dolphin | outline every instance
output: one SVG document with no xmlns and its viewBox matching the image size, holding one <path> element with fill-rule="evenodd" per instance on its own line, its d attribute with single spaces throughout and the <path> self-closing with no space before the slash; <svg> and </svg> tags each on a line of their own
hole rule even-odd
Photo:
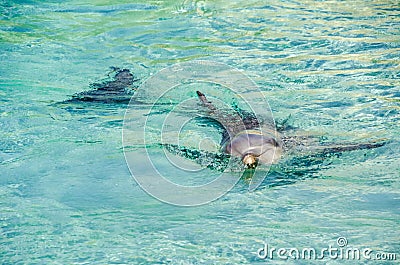
<svg viewBox="0 0 400 265">
<path fill-rule="evenodd" d="M 320 144 L 316 137 L 301 134 L 297 135 L 287 135 L 283 132 L 284 126 L 278 129 L 273 121 L 268 121 L 261 123 L 253 113 L 239 109 L 235 111 L 230 111 L 218 109 L 202 92 L 196 91 L 198 97 L 201 103 L 205 108 L 207 116 L 212 120 L 217 122 L 222 130 L 222 139 L 220 145 L 220 149 L 221 153 L 215 154 L 202 150 L 196 150 L 181 146 L 170 144 L 163 144 L 162 146 L 172 153 L 192 160 L 209 168 L 221 171 L 225 170 L 228 160 L 232 158 L 243 164 L 241 168 L 248 169 L 254 169 L 260 164 L 272 165 L 278 163 L 283 155 L 295 155 L 304 159 L 297 159 L 296 162 L 302 163 L 306 160 L 308 164 L 312 159 L 319 158 L 324 158 L 332 154 L 339 154 L 343 152 L 367 149 L 373 149 L 383 146 L 388 142 L 384 139 L 361 143 L 334 143 Z"/>
<path fill-rule="evenodd" d="M 85 91 L 72 95 L 72 98 L 63 102 L 64 103 L 94 102 L 95 103 L 120 103 L 127 104 L 138 87 L 137 83 L 139 79 L 134 77 L 134 76 L 129 69 L 122 69 L 115 67 L 111 67 L 112 71 L 109 73 L 108 78 L 99 82 L 96 82 L 89 85 L 92 90 Z"/>
</svg>

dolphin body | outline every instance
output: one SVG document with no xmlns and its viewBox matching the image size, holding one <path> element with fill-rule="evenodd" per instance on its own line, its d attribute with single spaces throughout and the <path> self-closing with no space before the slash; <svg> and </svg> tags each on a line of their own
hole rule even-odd
<svg viewBox="0 0 400 265">
<path fill-rule="evenodd" d="M 63 102 L 64 103 L 80 103 L 84 102 L 103 103 L 120 103 L 127 104 L 138 87 L 137 83 L 140 79 L 135 78 L 129 69 L 122 69 L 115 67 L 111 67 L 112 70 L 107 79 L 94 83 L 90 84 L 91 90 L 86 91 L 82 92 L 72 95 L 72 98 Z"/>
<path fill-rule="evenodd" d="M 278 129 L 273 121 L 268 121 L 263 124 L 258 120 L 254 114 L 240 109 L 236 109 L 236 113 L 232 113 L 232 110 L 228 111 L 219 109 L 210 102 L 202 92 L 196 91 L 197 95 L 200 101 L 205 108 L 207 116 L 212 120 L 217 122 L 222 130 L 221 153 L 215 154 L 202 150 L 196 150 L 184 147 L 170 144 L 162 144 L 171 153 L 193 160 L 199 164 L 204 165 L 211 169 L 222 171 L 226 169 L 229 159 L 233 159 L 242 164 L 241 169 L 255 169 L 259 163 L 270 165 L 277 164 L 280 160 L 282 155 L 294 155 L 298 158 L 291 160 L 296 164 L 311 165 L 315 161 L 320 162 L 326 157 L 348 151 L 379 148 L 388 142 L 384 139 L 362 143 L 344 143 L 338 144 L 334 143 L 320 144 L 318 138 L 306 135 L 286 135 L 282 128 Z"/>
</svg>

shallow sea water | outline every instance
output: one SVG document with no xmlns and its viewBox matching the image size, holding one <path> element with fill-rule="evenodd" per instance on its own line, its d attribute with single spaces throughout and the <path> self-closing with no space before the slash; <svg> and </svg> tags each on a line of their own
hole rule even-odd
<svg viewBox="0 0 400 265">
<path fill-rule="evenodd" d="M 337 237 L 346 237 L 349 247 L 373 249 L 373 253 L 395 253 L 400 260 L 400 190 L 400 160 L 398 136 L 400 129 L 400 6 L 398 1 L 165 1 L 12 1 L 2 0 L 0 7 L 0 263 L 7 264 L 321 264 L 314 260 L 282 260 L 275 255 L 273 260 L 257 258 L 257 250 L 266 243 L 275 248 L 299 248 L 312 247 L 318 250 L 336 244 Z M 104 77 L 112 66 L 129 68 L 142 80 L 173 64 L 194 59 L 213 60 L 240 69 L 256 82 L 267 98 L 277 120 L 288 118 L 292 126 L 323 136 L 330 141 L 364 141 L 381 138 L 390 139 L 386 146 L 373 150 L 350 152 L 330 159 L 323 168 L 298 178 L 270 175 L 256 191 L 248 192 L 243 181 L 222 198 L 204 206 L 185 208 L 165 204 L 146 194 L 134 181 L 125 162 L 121 141 L 122 125 L 126 105 L 83 105 L 81 109 L 60 108 L 56 103 L 68 99 L 71 95 L 88 89 L 89 84 Z M 343 260 L 326 257 L 322 262 L 328 264 L 394 264 L 394 261 Z M 246 96 L 257 98 L 249 90 Z"/>
</svg>

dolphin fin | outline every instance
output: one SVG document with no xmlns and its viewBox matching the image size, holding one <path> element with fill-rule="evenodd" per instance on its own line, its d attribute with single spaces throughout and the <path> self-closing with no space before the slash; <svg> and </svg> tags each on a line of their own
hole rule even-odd
<svg viewBox="0 0 400 265">
<path fill-rule="evenodd" d="M 195 149 L 177 145 L 173 144 L 160 144 L 160 146 L 166 149 L 169 153 L 183 157 L 195 162 L 201 166 L 206 167 L 210 169 L 219 171 L 224 172 L 228 167 L 230 159 L 236 159 L 236 157 L 233 157 L 228 154 L 220 153 L 213 153 L 208 151 Z M 233 163 L 238 165 L 238 170 L 241 165 L 240 159 L 237 163 Z M 229 170 L 235 170 L 230 168 L 229 168 Z"/>
</svg>

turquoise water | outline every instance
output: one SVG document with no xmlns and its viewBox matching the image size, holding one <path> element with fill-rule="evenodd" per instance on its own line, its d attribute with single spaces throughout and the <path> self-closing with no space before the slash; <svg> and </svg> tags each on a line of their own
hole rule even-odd
<svg viewBox="0 0 400 265">
<path fill-rule="evenodd" d="M 263 260 L 257 257 L 257 250 L 267 243 L 273 247 L 295 248 L 312 247 L 319 249 L 335 244 L 338 237 L 347 237 L 349 247 L 370 248 L 375 252 L 395 253 L 400 260 L 399 228 L 400 212 L 400 160 L 398 136 L 400 129 L 400 6 L 398 1 L 197 1 L 4 1 L 0 2 L 0 169 L 0 260 L 2 264 L 244 264 L 323 263 L 309 260 Z M 71 95 L 88 89 L 89 84 L 104 77 L 112 66 L 129 68 L 140 78 L 145 79 L 172 64 L 195 59 L 214 60 L 242 70 L 257 83 L 267 98 L 276 119 L 290 118 L 291 125 L 334 141 L 364 141 L 382 138 L 391 139 L 387 145 L 375 150 L 350 152 L 330 159 L 319 171 L 296 178 L 271 174 L 255 192 L 247 192 L 243 181 L 224 197 L 205 206 L 186 208 L 164 204 L 147 195 L 133 180 L 124 159 L 121 136 L 125 105 L 85 105 L 83 109 L 58 107 L 55 103 L 68 99 Z M 364 264 L 368 260 L 347 261 L 325 258 L 324 264 Z M 385 261 L 375 263 L 392 264 L 396 262 Z"/>
</svg>

